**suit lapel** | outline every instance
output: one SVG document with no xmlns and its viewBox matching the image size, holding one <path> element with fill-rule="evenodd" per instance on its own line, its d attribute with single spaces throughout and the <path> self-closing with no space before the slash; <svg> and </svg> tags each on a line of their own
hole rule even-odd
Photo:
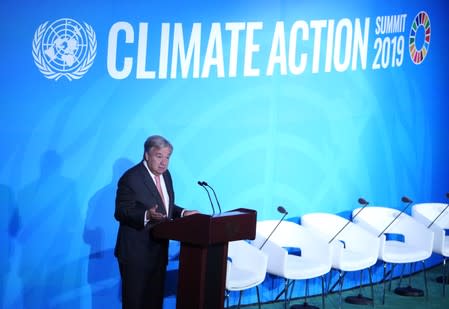
<svg viewBox="0 0 449 309">
<path fill-rule="evenodd" d="M 174 200 L 172 183 L 171 181 L 171 177 L 167 169 L 166 173 L 165 171 L 162 176 L 163 176 L 165 184 L 169 198 L 168 212 L 168 218 L 171 218 L 172 214 L 172 209 L 171 205 L 172 205 Z"/>
</svg>

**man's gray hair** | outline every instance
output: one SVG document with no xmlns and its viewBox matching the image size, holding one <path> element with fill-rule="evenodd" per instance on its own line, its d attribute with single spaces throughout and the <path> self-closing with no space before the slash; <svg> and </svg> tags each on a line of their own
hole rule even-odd
<svg viewBox="0 0 449 309">
<path fill-rule="evenodd" d="M 154 135 L 147 138 L 144 144 L 144 152 L 143 157 L 145 160 L 145 153 L 149 152 L 152 148 L 160 149 L 163 148 L 167 147 L 171 149 L 171 153 L 173 151 L 173 147 L 171 143 L 165 138 L 159 135 Z"/>
</svg>

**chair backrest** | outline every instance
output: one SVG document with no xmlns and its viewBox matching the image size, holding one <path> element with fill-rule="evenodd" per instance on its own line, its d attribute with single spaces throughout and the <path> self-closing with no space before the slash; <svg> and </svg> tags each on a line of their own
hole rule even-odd
<svg viewBox="0 0 449 309">
<path fill-rule="evenodd" d="M 332 240 L 333 247 L 332 250 L 334 267 L 338 268 L 337 266 L 341 263 L 344 256 L 342 251 L 345 249 L 357 254 L 361 257 L 368 259 L 367 263 L 371 266 L 376 262 L 378 254 L 380 241 L 376 236 L 345 218 L 339 216 L 335 214 L 325 213 L 309 213 L 311 214 L 306 214 L 301 217 L 301 225 L 312 229 L 318 233 L 321 233 L 328 242 Z"/>
<path fill-rule="evenodd" d="M 354 218 L 354 222 L 378 236 L 386 227 L 384 234 L 380 236 L 380 253 L 379 257 L 381 257 L 386 240 L 386 234 L 399 234 L 404 236 L 404 243 L 429 253 L 429 257 L 432 251 L 434 237 L 433 232 L 428 229 L 421 223 L 414 219 L 406 213 L 402 213 L 390 226 L 390 224 L 398 215 L 400 211 L 396 209 L 379 206 L 371 206 L 366 208 L 362 211 Z M 359 211 L 359 209 L 354 209 L 353 215 Z"/>
<path fill-rule="evenodd" d="M 269 220 L 265 221 L 258 221 L 256 228 L 256 238 L 253 243 L 256 247 L 260 248 L 264 242 L 265 244 L 262 250 L 268 254 L 268 272 L 282 276 L 288 271 L 287 263 L 289 255 L 287 249 L 299 248 L 301 259 L 313 261 L 318 265 L 324 265 L 330 270 L 332 262 L 331 257 L 330 246 L 326 241 L 311 230 L 293 222 L 283 221 L 271 235 L 271 233 L 279 222 L 276 220 Z M 265 243 L 270 234 L 269 240 Z"/>
<path fill-rule="evenodd" d="M 269 242 L 273 243 L 280 247 L 287 248 L 299 248 L 301 251 L 301 256 L 305 257 L 319 255 L 330 255 L 330 249 L 328 243 L 321 237 L 312 230 L 304 227 L 296 223 L 288 221 L 283 221 L 281 223 L 270 237 Z M 258 221 L 256 231 L 259 238 L 259 242 L 267 238 L 279 222 L 275 220 L 269 220 L 265 221 Z"/>
<path fill-rule="evenodd" d="M 430 228 L 434 233 L 434 240 L 433 251 L 447 257 L 449 256 L 449 236 L 446 236 L 446 230 L 449 229 L 449 208 L 446 208 L 447 204 L 441 203 L 421 203 L 413 205 L 412 210 L 412 217 L 424 224 L 427 228 L 431 224 Z"/>
<path fill-rule="evenodd" d="M 335 214 L 325 213 L 312 213 L 301 216 L 301 225 L 308 227 L 322 234 L 328 242 L 333 238 L 334 238 L 333 242 L 340 240 L 343 241 L 346 247 L 360 248 L 364 249 L 378 245 L 377 237 L 373 237 L 373 235 L 361 227 L 345 218 L 339 216 Z"/>
<path fill-rule="evenodd" d="M 279 221 L 276 220 L 257 221 L 256 232 L 266 238 L 270 236 L 270 241 L 273 242 L 282 247 L 296 247 L 300 245 L 302 237 L 301 235 L 303 232 L 301 228 L 298 224 L 292 222 L 286 221 L 281 222 L 278 226 Z"/>
<path fill-rule="evenodd" d="M 370 206 L 372 207 L 367 207 L 363 210 L 354 218 L 354 222 L 363 226 L 367 226 L 367 228 L 377 235 L 381 232 L 386 228 L 385 233 L 394 233 L 403 234 L 403 232 L 407 231 L 412 227 L 419 225 L 420 229 L 423 227 L 421 223 L 419 223 L 409 215 L 405 213 L 400 214 L 400 210 L 392 208 L 380 206 Z M 353 211 L 353 215 L 358 212 L 360 208 L 358 208 Z M 388 225 L 392 222 L 394 222 L 390 225 Z M 396 221 L 394 219 L 397 217 Z"/>
<path fill-rule="evenodd" d="M 449 229 L 449 208 L 446 208 L 447 204 L 441 203 L 419 203 L 412 206 L 412 216 L 427 226 L 435 220 L 435 221 L 432 225 L 437 227 L 441 229 Z"/>
<path fill-rule="evenodd" d="M 228 242 L 228 257 L 232 262 L 234 264 L 239 265 L 248 266 L 248 268 L 252 268 L 256 265 L 252 264 L 260 259 L 262 261 L 267 259 L 266 254 L 265 254 L 257 248 L 250 244 L 244 240 L 239 240 L 235 241 Z"/>
<path fill-rule="evenodd" d="M 301 225 L 312 229 L 318 232 L 329 242 L 339 231 L 341 231 L 335 239 L 335 240 L 342 239 L 350 239 L 355 234 L 351 231 L 355 229 L 360 230 L 361 228 L 344 218 L 334 214 L 326 213 L 311 213 L 301 216 Z"/>
</svg>

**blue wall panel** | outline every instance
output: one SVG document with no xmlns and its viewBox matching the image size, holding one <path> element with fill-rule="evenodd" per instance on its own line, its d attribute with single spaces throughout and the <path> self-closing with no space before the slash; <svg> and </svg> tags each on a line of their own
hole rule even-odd
<svg viewBox="0 0 449 309">
<path fill-rule="evenodd" d="M 227 1 L 225 5 L 197 1 L 88 1 L 76 2 L 3 0 L 0 5 L 1 72 L 0 131 L 2 149 L 0 153 L 1 257 L 0 304 L 26 308 L 94 308 L 119 306 L 119 276 L 113 254 L 117 225 L 113 218 L 116 183 L 122 172 L 140 160 L 145 138 L 153 134 L 165 135 L 175 146 L 170 168 L 173 175 L 178 205 L 211 213 L 207 197 L 195 182 L 205 180 L 214 186 L 225 210 L 243 207 L 257 209 L 259 219 L 279 218 L 275 206 L 284 205 L 293 218 L 312 211 L 346 213 L 356 207 L 357 198 L 363 196 L 373 204 L 401 208 L 401 195 L 408 195 L 416 202 L 443 201 L 448 188 L 448 110 L 446 96 L 449 65 L 447 55 L 447 5 L 440 1 Z M 174 297 L 177 245 L 173 242 L 167 295 Z M 265 283 L 264 300 L 269 301 L 280 286 L 269 277 Z M 417 52 L 426 52 L 425 57 L 411 59 Z M 125 61 L 133 61 L 128 72 Z M 251 293 L 245 301 L 255 301 Z M 174 299 L 167 299 L 168 308 Z"/>
</svg>

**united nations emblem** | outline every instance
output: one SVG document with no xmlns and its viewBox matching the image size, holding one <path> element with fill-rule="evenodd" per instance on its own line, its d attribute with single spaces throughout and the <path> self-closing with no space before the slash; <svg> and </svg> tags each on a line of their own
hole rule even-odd
<svg viewBox="0 0 449 309">
<path fill-rule="evenodd" d="M 39 26 L 34 35 L 32 46 L 32 54 L 36 65 L 40 71 L 46 78 L 57 80 L 64 76 L 70 81 L 73 79 L 80 79 L 91 67 L 96 56 L 96 49 L 97 45 L 95 33 L 91 26 L 86 23 L 83 25 L 73 19 L 63 18 L 50 23 L 47 21 Z"/>
</svg>

